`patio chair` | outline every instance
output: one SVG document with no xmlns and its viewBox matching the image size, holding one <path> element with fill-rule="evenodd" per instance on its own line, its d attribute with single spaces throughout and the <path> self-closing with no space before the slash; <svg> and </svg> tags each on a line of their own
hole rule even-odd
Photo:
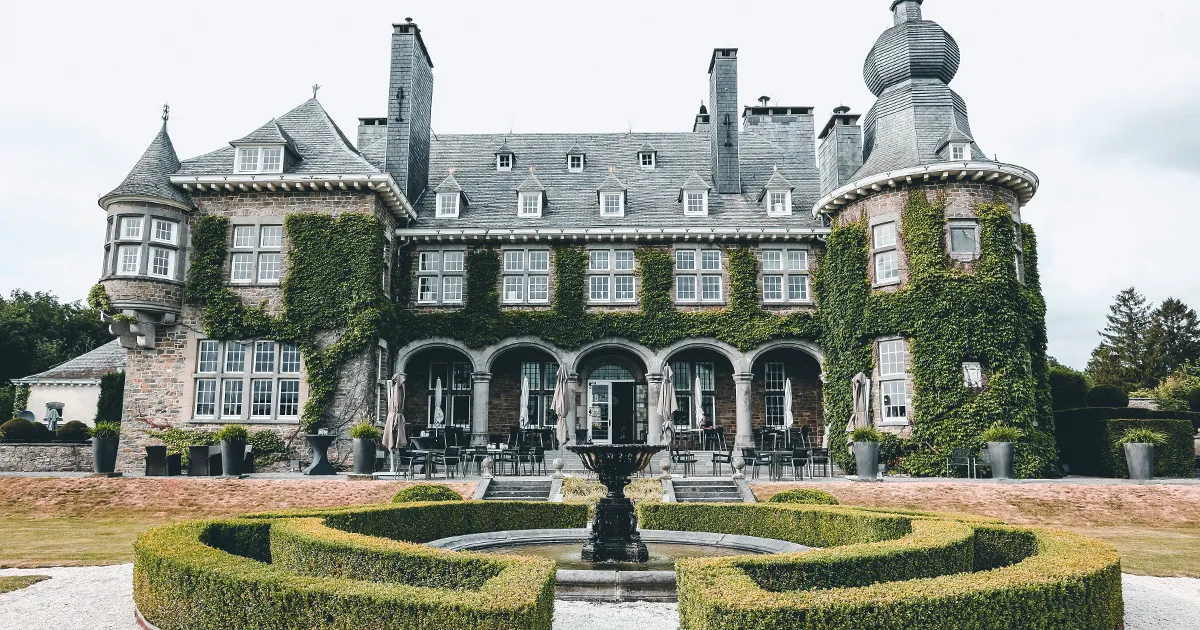
<svg viewBox="0 0 1200 630">
<path fill-rule="evenodd" d="M 802 480 L 804 475 L 804 468 L 810 465 L 811 459 L 810 451 L 806 449 L 798 447 L 794 448 L 788 460 L 792 469 L 794 479 Z"/>
<path fill-rule="evenodd" d="M 167 454 L 167 446 L 146 446 L 145 476 L 175 476 L 180 474 L 181 464 L 181 453 Z"/>
<path fill-rule="evenodd" d="M 447 478 L 453 478 L 461 466 L 462 459 L 460 446 L 447 447 L 444 452 L 435 452 L 434 457 L 435 465 L 440 465 Z"/>
<path fill-rule="evenodd" d="M 746 468 L 751 470 L 752 478 L 758 478 L 758 467 L 770 464 L 770 456 L 757 453 L 759 449 L 751 448 L 742 448 L 742 457 L 745 464 Z"/>
<path fill-rule="evenodd" d="M 818 448 L 812 448 L 808 450 L 808 462 L 811 468 L 813 478 L 815 478 L 818 465 L 823 472 L 823 476 L 828 477 L 832 477 L 832 464 L 828 449 Z"/>
<path fill-rule="evenodd" d="M 682 471 L 685 478 L 690 473 L 695 476 L 695 466 L 697 459 L 695 455 L 691 451 L 679 450 L 672 448 L 670 452 L 670 458 L 673 465 L 678 465 Z"/>
<path fill-rule="evenodd" d="M 506 474 L 519 475 L 519 465 L 518 450 L 514 448 L 500 450 L 494 459 L 494 463 L 493 470 L 495 474 L 502 475 Z"/>
<path fill-rule="evenodd" d="M 954 447 L 950 456 L 946 458 L 946 472 L 947 476 L 951 476 L 955 468 L 961 467 L 965 469 L 967 477 L 970 478 L 974 476 L 974 471 L 973 460 L 969 449 L 964 447 Z"/>
<path fill-rule="evenodd" d="M 989 477 L 993 475 L 992 464 L 989 450 L 985 445 L 980 451 L 974 462 L 975 478 L 981 478 L 980 467 L 987 468 L 988 470 Z"/>
<path fill-rule="evenodd" d="M 468 473 L 471 466 L 475 466 L 477 475 L 482 475 L 482 463 L 488 456 L 488 451 L 486 446 L 477 446 L 464 451 L 462 461 L 462 469 L 464 476 Z"/>
<path fill-rule="evenodd" d="M 529 447 L 518 450 L 518 458 L 520 463 L 524 465 L 529 475 L 540 474 L 545 475 L 545 458 L 544 449 L 540 447 Z"/>
<path fill-rule="evenodd" d="M 720 467 L 724 465 L 728 465 L 732 468 L 733 451 L 731 449 L 727 451 L 714 452 L 712 455 L 713 476 L 720 476 Z"/>
</svg>

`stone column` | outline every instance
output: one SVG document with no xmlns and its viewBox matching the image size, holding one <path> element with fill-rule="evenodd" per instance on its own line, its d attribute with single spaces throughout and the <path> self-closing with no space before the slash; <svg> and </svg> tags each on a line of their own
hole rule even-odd
<svg viewBox="0 0 1200 630">
<path fill-rule="evenodd" d="M 651 373 L 647 375 L 648 393 L 648 427 L 647 444 L 654 445 L 661 444 L 661 437 L 663 418 L 658 409 L 658 401 L 661 395 L 664 376 L 660 373 Z"/>
<path fill-rule="evenodd" d="M 747 372 L 734 374 L 735 388 L 736 428 L 736 435 L 735 446 L 740 449 L 754 446 L 751 418 L 751 393 L 752 373 Z"/>
<path fill-rule="evenodd" d="M 471 442 L 472 446 L 487 446 L 489 433 L 488 408 L 490 393 L 490 381 L 493 375 L 488 372 L 477 372 L 472 374 L 472 385 Z"/>
</svg>

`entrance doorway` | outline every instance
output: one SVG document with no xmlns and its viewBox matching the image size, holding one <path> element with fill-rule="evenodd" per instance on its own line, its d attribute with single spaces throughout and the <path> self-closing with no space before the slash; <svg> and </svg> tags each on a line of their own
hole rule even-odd
<svg viewBox="0 0 1200 630">
<path fill-rule="evenodd" d="M 587 425 L 590 440 L 595 443 L 607 444 L 612 443 L 634 443 L 636 435 L 636 385 L 634 374 L 625 367 L 610 364 L 604 365 L 593 371 L 588 380 Z"/>
</svg>

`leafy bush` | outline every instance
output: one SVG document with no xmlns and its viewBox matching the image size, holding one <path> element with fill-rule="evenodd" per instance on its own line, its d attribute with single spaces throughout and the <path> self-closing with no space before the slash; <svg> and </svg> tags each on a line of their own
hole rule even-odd
<svg viewBox="0 0 1200 630">
<path fill-rule="evenodd" d="M 1062 461 L 1073 474 L 1125 478 L 1128 474 L 1123 447 L 1113 443 L 1130 428 L 1147 428 L 1167 435 L 1167 441 L 1156 452 L 1155 477 L 1191 477 L 1194 464 L 1194 437 L 1200 414 L 1129 408 L 1121 409 L 1087 408 L 1062 411 L 1055 414 L 1056 436 L 1060 449 Z"/>
<path fill-rule="evenodd" d="M 1188 411 L 1195 412 L 1200 412 L 1200 386 L 1189 391 L 1187 397 L 1187 401 Z"/>
<path fill-rule="evenodd" d="M 573 476 L 564 479 L 562 485 L 563 502 L 588 505 L 590 509 L 594 509 L 600 498 L 607 496 L 607 490 L 600 481 Z M 656 478 L 648 477 L 632 479 L 629 485 L 625 487 L 624 492 L 627 498 L 637 503 L 644 502 L 661 502 L 663 490 L 661 481 Z"/>
<path fill-rule="evenodd" d="M 430 501 L 462 501 L 461 495 L 457 492 L 446 486 L 438 484 L 419 484 L 402 489 L 392 499 L 393 503 L 425 502 Z"/>
<path fill-rule="evenodd" d="M 851 441 L 856 443 L 861 442 L 881 442 L 881 433 L 872 427 L 859 427 L 854 430 L 851 435 Z"/>
<path fill-rule="evenodd" d="M 772 496 L 768 499 L 768 503 L 813 504 L 837 505 L 838 501 L 834 496 L 826 492 L 814 489 L 802 488 L 783 491 Z"/>
<path fill-rule="evenodd" d="M 5 420 L 13 418 L 14 412 L 13 406 L 14 388 L 10 383 L 6 385 L 0 385 L 0 420 Z"/>
<path fill-rule="evenodd" d="M 285 453 L 287 449 L 285 442 L 275 432 L 265 429 L 249 433 L 247 443 L 253 447 L 253 452 L 256 468 L 273 462 L 277 460 L 281 454 Z"/>
<path fill-rule="evenodd" d="M 1192 392 L 1200 389 L 1200 377 L 1190 374 L 1186 368 L 1181 368 L 1163 379 L 1155 388 L 1149 391 L 1149 397 L 1153 399 L 1157 407 L 1162 410 L 1173 411 L 1190 411 L 1190 396 Z"/>
<path fill-rule="evenodd" d="M 984 442 L 1011 443 L 1017 443 L 1025 434 L 1019 429 L 1012 427 L 997 424 L 990 427 L 982 434 L 981 438 Z"/>
<path fill-rule="evenodd" d="M 122 371 L 102 376 L 100 382 L 100 392 L 97 403 L 95 421 L 105 421 L 120 422 L 123 414 L 123 408 L 125 373 Z"/>
<path fill-rule="evenodd" d="M 60 442 L 83 442 L 87 440 L 90 434 L 89 427 L 81 421 L 70 421 L 59 427 L 56 432 L 56 440 Z"/>
<path fill-rule="evenodd" d="M 215 436 L 218 441 L 247 441 L 249 437 L 249 433 L 246 427 L 240 424 L 227 424 L 217 431 Z"/>
<path fill-rule="evenodd" d="M 369 423 L 364 422 L 355 425 L 350 432 L 351 437 L 357 439 L 369 439 L 378 441 L 382 436 L 382 430 Z"/>
<path fill-rule="evenodd" d="M 6 441 L 13 442 L 29 442 L 36 441 L 39 435 L 38 426 L 45 430 L 45 428 L 38 424 L 19 418 L 14 418 L 0 425 L 0 431 L 3 431 Z"/>
<path fill-rule="evenodd" d="M 1089 385 L 1086 377 L 1083 373 L 1062 365 L 1054 365 L 1049 368 L 1049 382 L 1051 391 L 1053 410 L 1078 408 L 1086 406 Z"/>
<path fill-rule="evenodd" d="M 1090 407 L 1113 408 L 1121 408 L 1128 407 L 1129 403 L 1129 397 L 1127 393 L 1119 387 L 1111 385 L 1097 385 L 1089 390 L 1087 397 L 1087 405 Z"/>
<path fill-rule="evenodd" d="M 120 424 L 115 422 L 99 422 L 91 429 L 90 433 L 92 438 L 104 438 L 119 439 L 120 435 Z"/>
<path fill-rule="evenodd" d="M 1169 439 L 1167 434 L 1163 432 L 1155 430 L 1149 427 L 1141 426 L 1143 427 L 1132 427 L 1127 429 L 1115 440 L 1114 444 L 1123 445 L 1128 443 L 1143 444 L 1150 444 L 1156 446 L 1162 446 L 1167 444 Z"/>
</svg>

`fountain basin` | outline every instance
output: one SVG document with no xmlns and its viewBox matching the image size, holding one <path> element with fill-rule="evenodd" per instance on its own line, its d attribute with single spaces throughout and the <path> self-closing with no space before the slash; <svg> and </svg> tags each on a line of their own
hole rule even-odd
<svg viewBox="0 0 1200 630">
<path fill-rule="evenodd" d="M 595 601 L 676 601 L 676 578 L 673 565 L 677 558 L 691 557 L 807 552 L 811 548 L 785 541 L 747 536 L 712 533 L 656 530 L 641 530 L 641 536 L 649 551 L 650 562 L 589 562 L 582 559 L 581 543 L 589 540 L 590 532 L 586 529 L 543 529 L 539 530 L 514 530 L 450 537 L 427 543 L 431 547 L 453 550 L 516 555 L 530 555 L 554 559 L 558 564 L 555 597 L 561 599 Z"/>
</svg>

